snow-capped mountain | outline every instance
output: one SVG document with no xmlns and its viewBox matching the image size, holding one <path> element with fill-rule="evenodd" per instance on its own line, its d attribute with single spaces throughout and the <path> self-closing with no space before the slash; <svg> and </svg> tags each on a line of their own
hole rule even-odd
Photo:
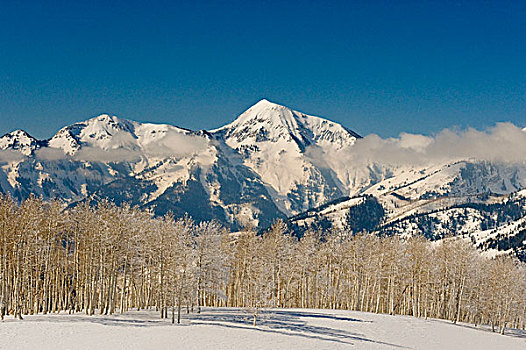
<svg viewBox="0 0 526 350">
<path fill-rule="evenodd" d="M 38 149 L 42 144 L 41 142 L 31 136 L 26 132 L 22 130 L 18 130 L 11 132 L 4 135 L 0 138 L 0 150 L 11 150 L 18 151 L 24 155 L 28 156 L 32 154 L 34 150 Z"/>
<path fill-rule="evenodd" d="M 357 233 L 362 231 L 380 235 L 408 237 L 419 235 L 432 240 L 439 240 L 454 236 L 461 236 L 490 256 L 512 254 L 526 262 L 526 190 L 504 194 L 499 194 L 488 192 L 467 195 L 447 194 L 430 198 L 413 199 L 401 195 L 396 191 L 362 195 L 350 198 L 344 197 L 287 219 L 289 227 L 300 236 L 307 230 L 328 229 L 343 229 L 347 232 Z"/>
<path fill-rule="evenodd" d="M 376 161 L 356 162 L 357 144 L 361 138 L 357 133 L 339 124 L 320 117 L 311 116 L 262 99 L 227 125 L 211 131 L 193 131 L 166 124 L 141 123 L 105 114 L 63 128 L 48 140 L 38 140 L 22 131 L 15 131 L 0 137 L 0 191 L 21 200 L 33 194 L 47 198 L 58 198 L 69 204 L 108 197 L 119 203 L 124 201 L 153 210 L 160 215 L 170 211 L 178 217 L 188 213 L 197 220 L 216 219 L 233 228 L 248 224 L 261 228 L 267 227 L 275 218 L 296 216 L 296 223 L 314 222 L 321 218 L 342 226 L 349 210 L 371 196 L 377 199 L 382 209 L 382 225 L 388 225 L 422 213 L 429 213 L 468 203 L 481 196 L 507 195 L 523 188 L 526 181 L 526 165 L 468 160 L 444 161 L 440 163 L 414 166 L 388 165 Z M 316 209 L 322 205 L 323 211 Z"/>
<path fill-rule="evenodd" d="M 154 206 L 159 214 L 170 210 L 183 213 L 189 205 L 196 210 L 189 210 L 197 219 L 215 218 L 227 223 L 262 225 L 280 216 L 294 214 L 347 194 L 348 187 L 330 165 L 316 155 L 321 152 L 342 152 L 352 146 L 359 136 L 354 132 L 326 119 L 310 116 L 270 102 L 263 99 L 229 124 L 216 130 L 195 132 L 168 125 L 140 123 L 107 115 L 103 115 L 65 127 L 48 140 L 39 141 L 22 132 L 15 132 L 4 136 L 0 145 L 3 150 L 20 151 L 25 158 L 2 165 L 4 181 L 0 182 L 3 191 L 22 199 L 33 193 L 48 198 L 56 197 L 69 202 L 74 202 L 90 196 L 106 196 L 144 206 Z"/>
<path fill-rule="evenodd" d="M 210 131 L 215 138 L 223 141 L 243 158 L 243 164 L 258 174 L 270 190 L 274 200 L 283 212 L 290 214 L 309 209 L 316 205 L 346 194 L 349 190 L 336 171 L 319 156 L 322 152 L 333 153 L 345 150 L 352 146 L 360 135 L 338 124 L 325 119 L 304 114 L 266 100 L 262 100 L 242 114 L 233 122 L 221 128 Z"/>
<path fill-rule="evenodd" d="M 273 219 L 284 216 L 277 208 L 259 176 L 243 165 L 241 158 L 219 140 L 213 139 L 208 132 L 194 132 L 173 126 L 134 122 L 108 115 L 103 115 L 63 128 L 49 140 L 39 141 L 22 132 L 14 132 L 4 136 L 0 144 L 3 151 L 18 152 L 24 156 L 1 164 L 0 183 L 1 190 L 21 200 L 33 194 L 47 198 L 58 198 L 69 203 L 90 199 L 108 197 L 118 202 L 124 201 L 144 207 L 152 207 L 156 213 L 163 214 L 169 211 L 181 216 L 187 212 L 197 220 L 216 219 L 226 224 L 236 227 L 242 224 L 269 225 Z"/>
</svg>

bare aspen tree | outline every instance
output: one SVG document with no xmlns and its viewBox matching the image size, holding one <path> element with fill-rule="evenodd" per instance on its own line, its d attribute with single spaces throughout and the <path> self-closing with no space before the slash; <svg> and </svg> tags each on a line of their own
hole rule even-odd
<svg viewBox="0 0 526 350">
<path fill-rule="evenodd" d="M 176 219 L 171 214 L 156 219 L 150 211 L 101 200 L 94 206 L 87 202 L 67 210 L 60 202 L 47 202 L 33 196 L 17 205 L 10 197 L 0 196 L 0 314 L 2 319 L 9 314 L 22 320 L 23 315 L 39 313 L 77 312 L 109 314 L 135 309 L 155 308 L 162 318 L 167 318 L 170 307 L 172 322 L 181 322 L 181 309 L 200 311 L 202 306 L 229 306 L 250 309 L 253 325 L 258 325 L 263 308 L 330 308 L 440 318 L 452 321 L 491 325 L 494 330 L 504 334 L 509 327 L 522 328 L 526 325 L 526 274 L 524 264 L 506 256 L 487 258 L 476 252 L 474 247 L 460 239 L 447 238 L 438 242 L 430 242 L 421 237 L 379 237 L 368 234 L 356 234 L 348 230 L 308 232 L 301 238 L 292 236 L 284 222 L 278 220 L 268 231 L 258 234 L 252 228 L 230 234 L 216 222 L 195 223 L 189 218 Z"/>
</svg>

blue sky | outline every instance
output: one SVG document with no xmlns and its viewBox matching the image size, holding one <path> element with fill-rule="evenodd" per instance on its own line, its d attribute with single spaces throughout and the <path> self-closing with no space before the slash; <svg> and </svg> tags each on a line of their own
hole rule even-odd
<svg viewBox="0 0 526 350">
<path fill-rule="evenodd" d="M 526 127 L 526 1 L 494 1 L 174 1 L 0 1 L 0 134 L 20 128 L 39 138 L 49 137 L 63 126 L 104 112 L 140 121 L 163 122 L 195 129 L 219 127 L 263 97 L 310 114 L 325 116 L 363 134 L 376 133 L 384 137 L 395 136 L 402 132 L 433 134 L 448 126 L 485 128 L 505 120 Z"/>
</svg>

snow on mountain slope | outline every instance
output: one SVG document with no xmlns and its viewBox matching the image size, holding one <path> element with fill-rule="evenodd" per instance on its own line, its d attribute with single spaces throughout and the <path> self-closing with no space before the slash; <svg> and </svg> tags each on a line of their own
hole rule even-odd
<svg viewBox="0 0 526 350">
<path fill-rule="evenodd" d="M 381 181 L 367 189 L 364 193 L 373 195 L 379 199 L 389 212 L 389 221 L 395 220 L 419 212 L 429 211 L 471 201 L 482 195 L 504 195 L 512 193 L 522 188 L 526 182 L 526 168 L 524 164 L 502 163 L 492 163 L 485 161 L 459 161 L 450 163 L 421 167 L 393 169 L 393 176 Z"/>
<path fill-rule="evenodd" d="M 469 196 L 446 196 L 435 198 L 413 200 L 392 196 L 393 192 L 374 197 L 367 195 L 339 200 L 308 211 L 288 219 L 289 227 L 300 235 L 308 229 L 343 229 L 347 232 L 354 231 L 351 225 L 356 222 L 361 224 L 368 223 L 376 214 L 384 216 L 365 231 L 380 235 L 408 237 L 419 235 L 434 241 L 455 236 L 461 236 L 489 256 L 508 254 L 516 256 L 526 262 L 526 192 L 522 190 L 511 194 L 497 195 L 482 194 Z M 384 210 L 379 210 L 375 203 L 381 204 Z M 406 204 L 396 206 L 397 200 Z"/>
<path fill-rule="evenodd" d="M 134 123 L 116 117 L 103 114 L 99 116 L 83 122 L 73 124 L 62 129 L 53 137 L 49 141 L 49 147 L 63 149 L 66 154 L 74 155 L 82 146 L 95 147 L 104 150 L 114 149 L 122 147 L 127 148 L 134 148 L 138 145 L 134 136 L 134 131 L 135 127 Z"/>
<path fill-rule="evenodd" d="M 34 150 L 38 149 L 41 145 L 41 143 L 26 132 L 22 130 L 18 130 L 11 132 L 4 135 L 0 138 L 0 150 L 12 150 L 19 151 L 23 154 L 27 156 L 32 154 Z"/>
<path fill-rule="evenodd" d="M 210 132 L 218 139 L 220 139 L 243 156 L 244 164 L 256 172 L 267 185 L 271 187 L 274 199 L 285 213 L 296 213 L 340 196 L 347 194 L 348 190 L 334 170 L 328 165 L 314 159 L 310 155 L 318 149 L 328 152 L 337 152 L 352 146 L 360 136 L 352 131 L 336 123 L 317 117 L 307 115 L 265 100 L 261 100 L 242 114 L 230 124 Z"/>
<path fill-rule="evenodd" d="M 526 211 L 524 198 L 516 202 L 507 195 L 507 200 L 499 204 L 470 203 L 405 217 L 404 219 L 380 227 L 378 231 L 382 234 L 407 236 L 422 235 L 433 240 L 437 240 L 455 236 L 460 236 L 482 251 L 484 255 L 492 257 L 499 255 L 512 255 L 518 257 L 521 261 L 526 261 Z"/>
<path fill-rule="evenodd" d="M 521 258 L 521 260 L 526 261 L 526 217 L 523 217 L 515 221 L 507 223 L 495 228 L 480 231 L 476 230 L 464 238 L 469 239 L 473 244 L 482 250 L 486 256 L 493 257 L 499 255 L 512 255 L 514 254 Z"/>
<path fill-rule="evenodd" d="M 282 139 L 289 142 L 294 142 L 298 148 L 303 149 L 312 144 L 341 148 L 355 142 L 360 136 L 354 132 L 338 124 L 322 118 L 308 115 L 290 109 L 263 99 L 243 113 L 232 123 L 210 132 L 216 134 L 221 134 L 234 149 L 244 145 L 252 145 L 256 142 L 276 142 Z"/>
<path fill-rule="evenodd" d="M 198 136 L 190 135 L 190 131 L 164 124 L 140 123 L 105 114 L 62 128 L 48 143 L 50 148 L 61 149 L 66 155 L 73 156 L 73 160 L 108 163 L 121 163 L 118 169 L 122 172 L 121 176 L 134 176 L 153 183 L 157 188 L 154 192 L 145 195 L 143 200 L 153 200 L 175 182 L 188 178 L 188 162 L 182 159 L 195 153 L 207 150 L 207 140 L 199 140 L 200 144 L 195 143 Z M 109 182 L 118 175 L 116 166 L 106 165 L 110 173 Z M 200 163 L 205 163 L 202 158 Z"/>
<path fill-rule="evenodd" d="M 429 212 L 469 202 L 480 202 L 480 197 L 486 197 L 485 202 L 493 201 L 502 196 L 512 193 L 523 187 L 523 183 L 526 183 L 526 167 L 522 164 L 505 163 L 500 164 L 481 161 L 457 161 L 453 162 L 426 166 L 404 167 L 398 166 L 390 169 L 391 174 L 384 179 L 358 193 L 358 198 L 364 198 L 363 195 L 371 195 L 378 199 L 386 211 L 384 221 L 386 223 L 396 221 L 415 214 Z M 312 210 L 313 215 L 325 216 L 332 221 L 339 227 L 346 214 L 346 210 L 353 205 L 353 200 L 349 201 L 344 200 L 339 202 L 338 206 L 331 205 L 330 215 L 326 215 L 325 210 Z"/>
<path fill-rule="evenodd" d="M 305 212 L 288 218 L 288 222 L 294 225 L 299 225 L 300 228 L 313 228 L 320 227 L 320 221 L 328 221 L 333 229 L 346 229 L 346 217 L 350 208 L 360 205 L 365 201 L 366 196 L 357 196 L 351 198 L 347 197 L 343 197 L 337 200 L 325 204 L 319 207 L 310 209 Z"/>
<path fill-rule="evenodd" d="M 233 226 L 249 224 L 263 228 L 277 217 L 295 215 L 340 198 L 341 205 L 318 215 L 329 216 L 340 224 L 344 222 L 345 213 L 352 205 L 344 203 L 346 197 L 365 198 L 368 194 L 376 197 L 386 211 L 386 224 L 423 212 L 429 212 L 468 202 L 481 195 L 507 194 L 522 188 L 526 182 L 526 165 L 472 160 L 443 161 L 425 165 L 391 165 L 359 156 L 364 147 L 358 134 L 334 122 L 295 111 L 263 99 L 243 113 L 230 124 L 212 131 L 193 131 L 164 124 L 140 123 L 105 114 L 65 127 L 50 139 L 39 141 L 22 131 L 16 131 L 0 137 L 0 190 L 21 200 L 32 194 L 50 198 L 59 198 L 70 204 L 88 198 L 108 197 L 118 201 L 151 208 L 159 215 L 171 210 L 183 216 L 186 211 L 200 220 L 216 219 Z"/>
<path fill-rule="evenodd" d="M 142 207 L 151 207 L 158 215 L 171 211 L 182 217 L 187 212 L 197 220 L 217 220 L 234 227 L 247 224 L 257 225 L 269 225 L 273 219 L 284 216 L 276 207 L 258 175 L 243 165 L 240 157 L 221 141 L 213 138 L 206 132 L 195 132 L 164 124 L 139 123 L 104 114 L 63 128 L 57 134 L 47 141 L 34 140 L 22 133 L 14 133 L 3 138 L 1 146 L 14 152 L 24 152 L 24 157 L 1 164 L 0 191 L 11 195 L 20 200 L 33 194 L 47 198 L 59 198 L 71 203 L 89 198 L 96 199 L 107 197 L 120 203 L 125 201 Z"/>
<path fill-rule="evenodd" d="M 107 151 L 111 150 L 122 149 L 147 153 L 153 149 L 151 146 L 158 142 L 162 142 L 158 145 L 158 152 L 164 151 L 163 147 L 170 146 L 165 144 L 165 138 L 175 134 L 180 134 L 182 137 L 190 135 L 190 131 L 164 124 L 140 123 L 104 114 L 85 121 L 74 124 L 63 128 L 54 136 L 48 142 L 49 147 L 62 149 L 66 154 L 73 155 L 77 153 L 81 148 L 89 147 Z"/>
</svg>

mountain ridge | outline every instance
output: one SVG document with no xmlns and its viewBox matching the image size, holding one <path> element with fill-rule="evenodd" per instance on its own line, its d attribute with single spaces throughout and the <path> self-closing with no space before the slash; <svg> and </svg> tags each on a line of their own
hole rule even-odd
<svg viewBox="0 0 526 350">
<path fill-rule="evenodd" d="M 421 213 L 429 222 L 460 217 L 458 205 L 464 205 L 477 197 L 510 196 L 526 184 L 526 163 L 501 163 L 474 159 L 446 160 L 430 164 L 416 165 L 384 164 L 374 159 L 364 162 L 359 157 L 365 145 L 356 145 L 363 138 L 352 130 L 330 120 L 305 114 L 263 99 L 220 128 L 209 130 L 191 130 L 167 124 L 144 123 L 104 114 L 63 127 L 49 139 L 38 140 L 22 130 L 11 131 L 0 138 L 0 191 L 21 201 L 31 195 L 60 199 L 69 205 L 88 200 L 110 199 L 118 203 L 126 202 L 152 211 L 159 216 L 171 211 L 177 216 L 189 214 L 197 220 L 217 220 L 234 230 L 247 225 L 262 229 L 269 226 L 276 218 L 291 218 L 293 222 L 321 227 L 331 220 L 336 227 L 342 227 L 348 213 L 373 212 L 380 208 L 371 201 L 373 210 L 352 209 L 366 198 L 375 198 L 381 206 L 383 224 L 394 223 L 389 232 L 422 234 L 425 230 L 415 228 L 422 222 Z M 478 221 L 474 225 L 483 226 L 489 216 L 482 210 L 471 208 Z M 445 224 L 436 224 L 436 230 L 444 230 Z M 451 208 L 439 217 L 436 211 Z M 352 227 L 361 227 L 362 221 Z M 472 227 L 471 233 L 479 232 Z"/>
<path fill-rule="evenodd" d="M 358 135 L 336 123 L 317 117 L 313 117 L 270 102 L 263 99 L 243 113 L 231 123 L 219 129 L 194 131 L 166 124 L 143 123 L 104 114 L 63 127 L 49 139 L 37 140 L 23 133 L 16 133 L 0 140 L 1 149 L 20 152 L 19 143 L 24 145 L 24 159 L 2 166 L 7 181 L 3 181 L 2 190 L 22 200 L 30 193 L 52 198 L 59 198 L 68 202 L 81 200 L 90 195 L 117 196 L 117 183 L 121 183 L 119 191 L 137 192 L 126 185 L 147 189 L 147 193 L 135 193 L 142 199 L 130 198 L 138 205 L 149 206 L 173 192 L 181 193 L 187 191 L 188 183 L 202 197 L 195 202 L 209 203 L 214 207 L 220 207 L 223 212 L 219 217 L 220 221 L 236 225 L 244 221 L 259 225 L 270 218 L 261 218 L 261 210 L 271 211 L 267 214 L 278 217 L 306 209 L 314 203 L 331 199 L 341 194 L 341 189 L 334 185 L 333 175 L 325 176 L 326 171 L 309 162 L 305 155 L 306 149 L 318 143 L 329 146 L 335 142 L 340 145 L 353 143 Z M 267 152 L 300 162 L 303 170 L 294 177 L 289 177 L 286 185 L 269 181 L 270 168 L 277 166 L 276 159 L 268 159 L 265 171 L 253 164 L 244 149 L 232 147 L 232 137 L 221 135 L 226 129 L 241 125 L 247 121 L 262 120 L 264 116 L 266 130 L 272 137 L 265 141 L 254 139 L 251 145 L 255 148 L 265 145 Z M 310 186 L 310 193 L 300 189 L 306 185 Z M 238 134 L 236 137 L 242 141 L 249 139 Z M 321 192 L 315 189 L 319 184 L 323 185 Z M 293 173 L 289 166 L 283 173 Z M 252 131 L 261 127 L 252 125 Z M 173 210 L 179 209 L 165 203 Z M 246 201 L 241 205 L 235 201 Z M 241 194 L 237 199 L 235 191 Z"/>
</svg>

